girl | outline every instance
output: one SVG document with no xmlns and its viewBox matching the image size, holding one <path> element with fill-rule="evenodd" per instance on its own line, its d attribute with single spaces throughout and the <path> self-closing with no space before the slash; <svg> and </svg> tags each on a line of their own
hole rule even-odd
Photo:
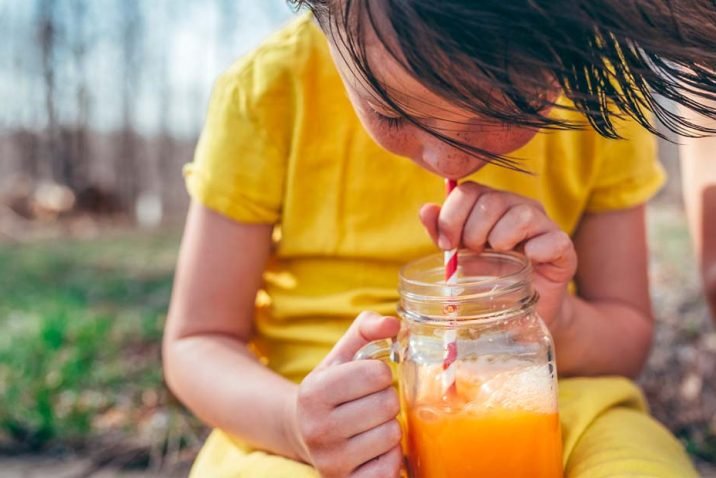
<svg viewBox="0 0 716 478">
<path fill-rule="evenodd" d="M 398 401 L 388 366 L 378 361 L 350 361 L 356 351 L 368 341 L 394 336 L 400 328 L 394 314 L 398 268 L 407 261 L 442 248 L 521 250 L 533 261 L 540 313 L 555 339 L 560 376 L 560 414 L 563 428 L 565 476 L 572 477 L 619 476 L 689 477 L 696 475 L 678 442 L 646 414 L 640 391 L 626 378 L 639 374 L 648 352 L 652 330 L 647 279 L 643 205 L 662 185 L 663 175 L 655 160 L 649 113 L 653 111 L 677 131 L 696 128 L 681 117 L 669 115 L 654 102 L 655 91 L 713 118 L 716 112 L 684 98 L 679 85 L 702 97 L 716 97 L 716 79 L 713 75 L 716 15 L 707 0 L 669 4 L 652 1 L 604 1 L 305 0 L 314 14 L 299 18 L 229 70 L 218 80 L 194 162 L 185 169 L 192 198 L 165 336 L 164 357 L 168 385 L 199 417 L 216 428 L 197 460 L 192 477 L 396 477 L 401 461 Z M 462 180 L 442 206 L 443 177 Z M 577 294 L 568 293 L 573 280 Z"/>
</svg>

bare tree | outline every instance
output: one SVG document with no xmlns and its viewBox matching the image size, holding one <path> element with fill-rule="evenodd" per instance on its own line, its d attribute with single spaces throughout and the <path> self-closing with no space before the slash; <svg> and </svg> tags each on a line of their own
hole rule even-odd
<svg viewBox="0 0 716 478">
<path fill-rule="evenodd" d="M 56 92 L 56 77 L 55 60 L 57 37 L 57 24 L 55 16 L 56 0 L 39 0 L 37 15 L 37 37 L 40 50 L 43 82 L 44 86 L 44 98 L 46 118 L 46 127 L 43 144 L 42 162 L 39 174 L 58 179 L 62 174 L 62 167 L 59 158 L 60 139 L 55 98 Z"/>
<path fill-rule="evenodd" d="M 120 36 L 122 64 L 124 68 L 121 80 L 122 124 L 117 151 L 119 155 L 115 162 L 115 177 L 117 182 L 120 199 L 124 207 L 130 212 L 133 208 L 141 187 L 140 181 L 139 158 L 140 151 L 138 134 L 135 128 L 135 109 L 136 103 L 135 96 L 138 90 L 138 82 L 141 65 L 140 47 L 143 28 L 139 0 L 120 0 L 121 22 Z"/>
<path fill-rule="evenodd" d="M 90 97 L 89 91 L 86 60 L 90 41 L 88 34 L 87 22 L 88 8 L 87 0 L 73 0 L 72 5 L 73 27 L 73 38 L 71 50 L 76 72 L 75 97 L 76 118 L 71 137 L 70 150 L 71 173 L 69 179 L 69 186 L 77 192 L 88 186 L 88 157 L 89 153 L 88 148 Z"/>
<path fill-rule="evenodd" d="M 161 199 L 162 207 L 166 211 L 171 195 L 171 183 L 169 179 L 174 171 L 176 165 L 175 160 L 175 143 L 171 129 L 171 119 L 173 111 L 172 104 L 172 89 L 169 79 L 169 62 L 168 53 L 170 49 L 169 43 L 175 19 L 174 10 L 168 1 L 163 1 L 161 7 L 162 13 L 159 27 L 162 43 L 158 53 L 157 64 L 157 88 L 159 116 L 156 170 L 157 182 L 157 192 Z"/>
<path fill-rule="evenodd" d="M 27 116 L 44 111 L 44 101 L 39 105 L 33 101 L 34 97 L 29 94 L 28 81 L 24 81 L 15 88 L 15 102 L 8 101 L 3 107 L 10 109 L 10 120 L 7 125 L 8 137 L 0 136 L 0 141 L 11 139 L 15 169 L 10 169 L 9 173 L 18 173 L 25 178 L 36 178 L 40 173 L 41 169 L 40 165 L 44 152 L 33 121 L 27 122 Z M 0 7 L 0 30 L 4 35 L 11 48 L 8 52 L 7 65 L 2 65 L 10 71 L 12 67 L 12 75 L 16 78 L 26 80 L 28 76 L 29 65 L 41 59 L 28 54 L 20 45 L 40 45 L 40 31 L 20 22 L 14 21 L 9 14 L 10 7 L 7 1 L 5 8 Z M 10 156 L 0 160 L 10 160 Z M 14 123 L 11 118 L 17 119 Z"/>
</svg>

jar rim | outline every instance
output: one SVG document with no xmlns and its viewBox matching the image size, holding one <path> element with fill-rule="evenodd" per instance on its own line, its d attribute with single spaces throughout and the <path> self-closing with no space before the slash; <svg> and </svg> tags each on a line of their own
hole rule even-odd
<svg viewBox="0 0 716 478">
<path fill-rule="evenodd" d="M 461 248 L 458 252 L 458 258 L 467 259 L 478 256 L 484 258 L 503 260 L 509 261 L 514 264 L 520 267 L 513 272 L 497 277 L 481 278 L 474 280 L 460 278 L 459 287 L 464 288 L 468 288 L 472 286 L 479 286 L 483 287 L 487 285 L 491 282 L 506 281 L 513 283 L 520 282 L 520 278 L 528 275 L 531 271 L 531 266 L 529 261 L 524 254 L 512 251 L 504 252 L 489 250 L 477 252 Z M 418 269 L 422 266 L 423 268 L 434 263 L 442 264 L 443 253 L 435 253 L 410 262 L 401 267 L 399 274 L 400 281 L 404 284 L 419 287 L 439 287 L 443 288 L 447 284 L 416 279 L 408 277 L 408 271 L 412 269 Z"/>
<path fill-rule="evenodd" d="M 469 327 L 472 326 L 489 326 L 499 322 L 523 316 L 526 310 L 532 309 L 537 303 L 539 299 L 539 294 L 534 292 L 519 303 L 507 308 L 495 310 L 485 311 L 481 313 L 464 316 L 460 315 L 453 317 L 449 317 L 445 315 L 426 315 L 408 309 L 401 305 L 398 308 L 398 316 L 413 323 L 439 328 Z"/>
<path fill-rule="evenodd" d="M 416 313 L 421 316 L 441 320 L 445 317 L 449 320 L 474 318 L 479 319 L 502 316 L 518 311 L 528 310 L 534 306 L 537 295 L 531 280 L 531 266 L 529 260 L 522 254 L 515 252 L 501 252 L 490 250 L 479 252 L 467 250 L 459 250 L 458 280 L 449 284 L 444 279 L 444 260 L 442 254 L 433 254 L 407 264 L 400 270 L 400 305 L 404 310 Z"/>
</svg>

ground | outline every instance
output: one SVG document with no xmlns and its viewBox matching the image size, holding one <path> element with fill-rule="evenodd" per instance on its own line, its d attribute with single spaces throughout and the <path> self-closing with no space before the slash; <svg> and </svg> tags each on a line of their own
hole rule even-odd
<svg viewBox="0 0 716 478">
<path fill-rule="evenodd" d="M 206 431 L 168 395 L 161 378 L 159 343 L 179 241 L 178 229 L 146 232 L 85 224 L 84 229 L 56 231 L 39 240 L 0 243 L 0 371 L 0 478 L 79 477 L 107 477 L 182 476 Z M 709 322 L 700 291 L 682 212 L 674 206 L 658 204 L 650 210 L 650 235 L 652 242 L 652 287 L 658 324 L 654 349 L 647 369 L 640 380 L 655 415 L 677 434 L 707 477 L 716 477 L 716 433 L 716 331 Z"/>
<path fill-rule="evenodd" d="M 658 204 L 650 209 L 649 229 L 652 253 L 651 268 L 652 296 L 657 322 L 655 342 L 647 368 L 640 380 L 654 415 L 677 434 L 700 467 L 704 476 L 716 477 L 716 331 L 708 316 L 707 309 L 701 292 L 696 263 L 692 254 L 683 211 L 678 207 Z"/>
</svg>

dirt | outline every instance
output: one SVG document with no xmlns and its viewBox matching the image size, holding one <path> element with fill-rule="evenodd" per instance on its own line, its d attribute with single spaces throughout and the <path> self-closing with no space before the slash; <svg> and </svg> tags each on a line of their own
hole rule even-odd
<svg viewBox="0 0 716 478">
<path fill-rule="evenodd" d="M 186 464 L 172 467 L 167 470 L 120 470 L 115 467 L 99 467 L 90 460 L 79 457 L 67 457 L 63 458 L 39 456 L 0 457 L 0 478 L 131 478 L 176 478 L 188 476 L 188 468 Z"/>
</svg>

